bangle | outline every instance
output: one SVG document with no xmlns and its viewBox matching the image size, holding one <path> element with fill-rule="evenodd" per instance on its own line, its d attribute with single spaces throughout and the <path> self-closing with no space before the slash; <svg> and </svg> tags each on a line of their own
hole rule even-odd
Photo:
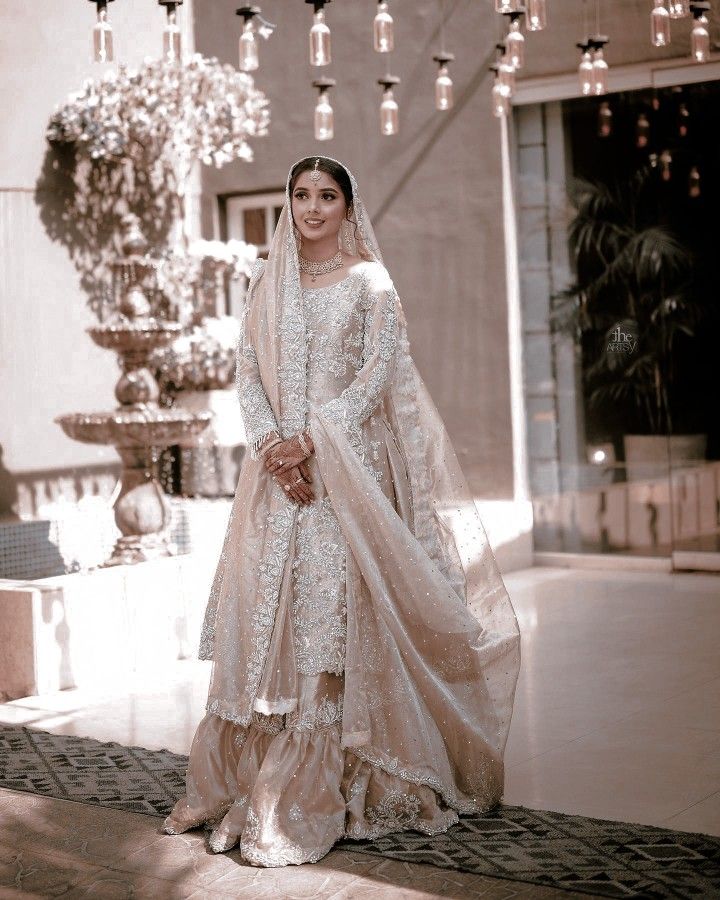
<svg viewBox="0 0 720 900">
<path fill-rule="evenodd" d="M 306 457 L 312 456 L 310 449 L 309 449 L 305 440 L 305 436 L 303 432 L 299 432 L 298 435 L 298 440 L 301 448 L 306 455 Z"/>
<path fill-rule="evenodd" d="M 263 457 L 266 455 L 267 451 L 277 444 L 282 443 L 282 439 L 279 437 L 275 437 L 274 439 L 264 445 L 260 451 L 260 455 Z"/>
</svg>

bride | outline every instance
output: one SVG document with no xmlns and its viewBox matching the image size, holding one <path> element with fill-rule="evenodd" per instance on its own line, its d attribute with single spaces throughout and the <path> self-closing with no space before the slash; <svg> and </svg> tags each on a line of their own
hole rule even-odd
<svg viewBox="0 0 720 900">
<path fill-rule="evenodd" d="M 327 157 L 307 157 L 294 165 L 267 262 L 259 261 L 250 280 L 238 353 L 237 385 L 249 443 L 203 625 L 199 657 L 213 662 L 207 707 L 191 746 L 184 795 L 164 822 L 164 831 L 173 835 L 201 825 L 211 827 L 210 848 L 223 853 L 239 843 L 242 857 L 252 865 L 277 866 L 319 861 L 340 838 L 372 838 L 408 828 L 429 834 L 445 831 L 464 813 L 488 811 L 501 799 L 504 781 L 503 759 L 520 662 L 519 628 L 511 602 L 447 433 L 409 353 L 405 317 L 353 177 L 346 167 Z"/>
</svg>

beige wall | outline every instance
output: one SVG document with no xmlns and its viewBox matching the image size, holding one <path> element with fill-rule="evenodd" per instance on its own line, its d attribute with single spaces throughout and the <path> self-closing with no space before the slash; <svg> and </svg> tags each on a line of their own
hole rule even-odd
<svg viewBox="0 0 720 900">
<path fill-rule="evenodd" d="M 313 76 L 306 58 L 310 7 L 298 0 L 265 0 L 262 12 L 280 27 L 262 47 L 262 65 L 256 80 L 272 99 L 271 135 L 255 142 L 256 162 L 204 172 L 205 232 L 210 235 L 217 194 L 281 187 L 290 164 L 301 155 L 322 151 L 346 161 L 356 173 L 407 314 L 415 357 L 459 450 L 462 462 L 480 496 L 510 497 L 513 485 L 504 250 L 502 234 L 499 128 L 490 113 L 488 65 L 500 27 L 489 0 L 448 1 L 447 46 L 458 55 L 453 68 L 458 103 L 449 115 L 435 112 L 432 100 L 439 3 L 428 0 L 394 0 L 398 47 L 390 66 L 404 80 L 397 93 L 401 108 L 401 135 L 382 139 L 377 132 L 378 77 L 385 62 L 369 45 L 373 2 L 335 2 L 328 7 L 335 61 L 329 72 L 335 78 L 336 140 L 318 145 L 312 137 Z M 79 0 L 0 0 L 0 134 L 0 376 L 2 387 L 0 513 L 5 485 L 18 474 L 113 461 L 115 451 L 74 444 L 51 421 L 61 412 L 111 407 L 116 370 L 113 355 L 95 348 L 83 330 L 92 320 L 65 248 L 51 241 L 41 220 L 35 194 L 47 151 L 43 130 L 54 107 L 98 68 L 89 62 L 88 45 L 94 7 Z M 582 31 L 580 2 L 550 2 L 551 28 L 544 34 L 528 36 L 528 76 L 569 71 L 578 65 L 574 43 Z M 603 0 L 603 28 L 613 39 L 607 53 L 610 65 L 661 56 L 649 45 L 647 0 Z M 111 5 L 119 56 L 132 65 L 157 50 L 163 14 L 152 0 L 125 0 Z M 197 0 L 196 38 L 199 50 L 235 63 L 239 21 L 234 15 L 238 0 Z M 675 29 L 674 45 L 665 55 L 686 56 L 688 24 Z"/>
<path fill-rule="evenodd" d="M 498 124 L 489 113 L 488 41 L 482 38 L 495 23 L 489 7 L 470 0 L 447 5 L 455 10 L 447 29 L 447 44 L 459 54 L 453 70 L 458 102 L 451 114 L 435 112 L 433 97 L 439 4 L 395 2 L 397 49 L 389 65 L 400 78 L 401 133 L 393 138 L 378 134 L 379 89 L 375 79 L 384 73 L 385 60 L 373 51 L 371 41 L 372 3 L 339 3 L 328 6 L 327 17 L 333 33 L 333 64 L 327 72 L 339 82 L 331 97 L 336 112 L 335 139 L 321 144 L 313 139 L 312 120 L 315 92 L 309 84 L 317 74 L 307 63 L 307 35 L 312 9 L 303 3 L 264 3 L 264 14 L 279 25 L 275 34 L 261 46 L 262 60 L 256 81 L 272 100 L 271 134 L 255 143 L 257 161 L 204 172 L 206 223 L 212 219 L 210 207 L 218 193 L 283 187 L 289 166 L 299 157 L 320 151 L 345 161 L 356 174 L 408 319 L 411 343 L 418 366 L 452 434 L 464 466 L 479 494 L 489 497 L 512 496 L 512 465 Z M 237 23 L 234 0 L 217 0 L 196 19 L 197 49 L 236 63 Z"/>
<path fill-rule="evenodd" d="M 65 246 L 51 240 L 41 219 L 39 200 L 58 212 L 55 178 L 44 137 L 45 127 L 55 106 L 103 69 L 90 61 L 90 34 L 95 12 L 91 3 L 67 0 L 0 0 L 0 135 L 0 304 L 0 448 L 0 514 L 7 512 L 14 495 L 13 479 L 28 481 L 27 473 L 113 463 L 117 458 L 114 450 L 78 444 L 66 437 L 52 419 L 63 412 L 108 409 L 115 405 L 113 389 L 118 374 L 114 354 L 96 348 L 83 329 L 93 321 Z M 110 6 L 118 55 L 132 66 L 157 50 L 164 15 L 157 5 L 146 0 L 124 0 Z M 36 193 L 40 178 L 48 191 L 42 199 Z"/>
</svg>

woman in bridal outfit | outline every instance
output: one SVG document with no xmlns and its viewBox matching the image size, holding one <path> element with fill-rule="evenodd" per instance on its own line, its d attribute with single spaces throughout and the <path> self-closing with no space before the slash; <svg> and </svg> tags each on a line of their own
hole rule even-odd
<svg viewBox="0 0 720 900">
<path fill-rule="evenodd" d="M 239 845 L 242 857 L 252 865 L 277 866 L 319 861 L 341 838 L 371 838 L 410 828 L 430 835 L 447 830 L 464 813 L 488 811 L 502 798 L 504 780 L 503 759 L 520 663 L 519 630 L 514 610 L 444 425 L 410 356 L 405 317 L 351 172 L 328 157 L 309 157 L 294 164 L 267 262 L 259 261 L 250 280 L 238 352 L 237 385 L 250 451 L 243 462 L 227 532 L 203 624 L 199 657 L 213 662 L 207 707 L 191 746 L 185 792 L 163 824 L 170 835 L 203 825 L 212 829 L 208 845 L 218 853 Z"/>
</svg>

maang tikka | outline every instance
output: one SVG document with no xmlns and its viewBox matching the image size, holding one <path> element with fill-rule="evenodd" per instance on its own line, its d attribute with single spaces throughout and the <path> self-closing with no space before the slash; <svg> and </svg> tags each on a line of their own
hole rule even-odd
<svg viewBox="0 0 720 900">
<path fill-rule="evenodd" d="M 309 176 L 310 180 L 317 184 L 321 177 L 321 173 L 319 169 L 319 158 L 316 158 L 314 167 Z"/>
</svg>

